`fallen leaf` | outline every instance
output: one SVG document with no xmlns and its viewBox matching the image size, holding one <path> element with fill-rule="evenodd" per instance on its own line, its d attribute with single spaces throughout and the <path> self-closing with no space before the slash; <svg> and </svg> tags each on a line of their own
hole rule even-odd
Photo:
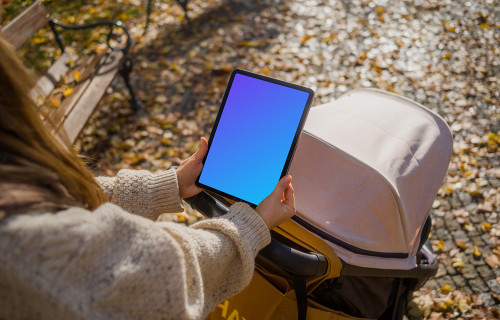
<svg viewBox="0 0 500 320">
<path fill-rule="evenodd" d="M 164 95 L 159 95 L 155 97 L 155 102 L 162 104 L 167 102 L 167 97 Z"/>
<path fill-rule="evenodd" d="M 499 267 L 499 259 L 497 255 L 490 252 L 485 259 L 485 262 L 493 269 L 495 269 Z"/>
<path fill-rule="evenodd" d="M 78 71 L 74 71 L 73 74 L 74 80 L 77 82 L 81 81 L 80 80 L 81 73 Z"/>
<path fill-rule="evenodd" d="M 66 96 L 68 96 L 72 94 L 73 90 L 71 87 L 66 87 L 63 91 L 63 95 Z"/>
</svg>

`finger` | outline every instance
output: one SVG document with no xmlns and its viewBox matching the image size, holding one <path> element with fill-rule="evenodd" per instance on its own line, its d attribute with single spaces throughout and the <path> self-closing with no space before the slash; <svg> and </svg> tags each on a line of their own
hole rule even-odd
<svg viewBox="0 0 500 320">
<path fill-rule="evenodd" d="M 284 201 L 283 199 L 282 203 L 289 206 L 295 206 L 294 189 L 292 185 L 293 184 L 289 184 L 284 193 Z"/>
<path fill-rule="evenodd" d="M 286 175 L 281 179 L 280 180 L 274 190 L 273 193 L 281 199 L 281 197 L 284 192 L 291 182 L 292 178 L 290 175 Z"/>
<path fill-rule="evenodd" d="M 194 156 L 195 160 L 201 162 L 205 156 L 207 152 L 208 148 L 208 144 L 207 140 L 203 137 L 201 138 L 200 139 L 200 148 L 195 152 Z"/>
</svg>

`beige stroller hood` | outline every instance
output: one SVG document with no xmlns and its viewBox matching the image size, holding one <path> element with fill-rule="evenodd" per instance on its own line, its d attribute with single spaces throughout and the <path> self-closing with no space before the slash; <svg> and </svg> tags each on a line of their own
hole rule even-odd
<svg viewBox="0 0 500 320">
<path fill-rule="evenodd" d="M 383 91 L 364 89 L 359 89 L 350 92 L 330 103 L 312 108 L 299 141 L 290 170 L 295 190 L 297 212 L 296 221 L 310 231 L 324 239 L 344 262 L 360 266 L 385 269 L 410 269 L 416 266 L 416 254 L 420 241 L 420 234 L 439 187 L 446 172 L 452 152 L 452 135 L 447 125 L 441 117 L 413 101 Z"/>
</svg>

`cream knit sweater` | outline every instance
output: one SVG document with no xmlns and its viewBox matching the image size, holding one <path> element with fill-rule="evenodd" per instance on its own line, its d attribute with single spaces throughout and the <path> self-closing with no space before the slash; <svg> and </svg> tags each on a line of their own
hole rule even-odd
<svg viewBox="0 0 500 320">
<path fill-rule="evenodd" d="M 0 221 L 0 319 L 203 319 L 217 304 L 241 290 L 248 284 L 253 273 L 254 259 L 258 251 L 270 242 L 270 234 L 263 220 L 247 204 L 235 203 L 224 217 L 201 221 L 189 227 L 167 222 L 153 222 L 160 213 L 182 211 L 175 171 L 170 170 L 154 175 L 145 171 L 121 170 L 115 178 L 97 178 L 110 200 L 92 213 L 79 207 L 55 213 L 37 212 L 10 216 Z"/>
</svg>

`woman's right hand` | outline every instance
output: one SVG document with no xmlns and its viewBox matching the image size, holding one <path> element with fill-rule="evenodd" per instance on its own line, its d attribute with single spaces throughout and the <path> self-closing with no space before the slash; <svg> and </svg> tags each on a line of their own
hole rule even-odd
<svg viewBox="0 0 500 320">
<path fill-rule="evenodd" d="M 273 192 L 260 203 L 255 209 L 267 225 L 270 230 L 295 215 L 295 205 L 294 190 L 291 183 L 292 177 L 289 175 L 285 175 L 278 183 Z"/>
</svg>

